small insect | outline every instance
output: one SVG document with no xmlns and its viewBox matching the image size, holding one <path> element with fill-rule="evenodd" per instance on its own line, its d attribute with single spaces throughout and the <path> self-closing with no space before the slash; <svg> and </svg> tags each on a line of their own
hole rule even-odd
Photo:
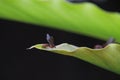
<svg viewBox="0 0 120 80">
<path fill-rule="evenodd" d="M 55 47 L 54 43 L 54 39 L 52 35 L 51 37 L 49 34 L 46 34 L 46 39 L 48 43 L 49 44 L 45 43 L 47 44 L 42 44 L 43 49 L 44 48 L 48 47 L 53 48 Z"/>
<path fill-rule="evenodd" d="M 52 35 L 51 37 L 48 33 L 46 36 L 47 42 L 48 40 L 49 45 L 51 48 L 55 47 L 54 43 L 54 39 Z"/>
<path fill-rule="evenodd" d="M 99 49 L 103 48 L 109 44 L 116 42 L 115 41 L 115 39 L 111 37 L 111 38 L 108 39 L 105 44 L 101 45 L 97 44 L 99 45 L 95 45 L 94 49 Z"/>
<path fill-rule="evenodd" d="M 107 46 L 107 45 L 115 42 L 115 40 L 112 36 L 110 39 L 109 37 L 109 41 L 108 39 L 104 45 L 103 43 L 103 47 Z"/>
</svg>

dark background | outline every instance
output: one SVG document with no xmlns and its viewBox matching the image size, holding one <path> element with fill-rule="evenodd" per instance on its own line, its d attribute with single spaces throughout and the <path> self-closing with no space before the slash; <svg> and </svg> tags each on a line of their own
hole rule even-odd
<svg viewBox="0 0 120 80">
<path fill-rule="evenodd" d="M 1 56 L 2 76 L 0 80 L 49 80 L 47 79 L 52 80 L 120 80 L 120 79 L 119 75 L 113 73 L 95 66 L 91 64 L 87 63 L 83 61 L 72 57 L 60 55 L 45 51 L 37 50 L 38 49 L 27 50 L 25 49 L 35 44 L 40 43 L 46 43 L 46 33 L 48 33 L 53 36 L 54 36 L 55 40 L 55 44 L 58 44 L 66 42 L 78 46 L 85 46 L 93 48 L 95 44 L 103 44 L 105 41 L 100 40 L 93 38 L 81 35 L 79 35 L 72 33 L 59 30 L 46 28 L 42 26 L 38 26 L 30 24 L 21 23 L 16 21 L 12 21 L 0 19 L 0 33 L 1 39 L 0 37 L 1 47 L 0 52 Z M 113 4 L 110 3 L 117 4 L 119 3 L 114 1 L 112 2 L 107 2 L 109 3 L 108 5 L 107 7 L 111 10 L 110 11 L 120 11 L 115 8 L 119 6 L 118 5 L 114 6 L 110 9 L 111 6 L 108 6 L 111 5 Z M 105 4 L 107 3 L 97 3 L 103 5 L 100 7 L 104 7 L 104 9 L 106 9 Z"/>
</svg>

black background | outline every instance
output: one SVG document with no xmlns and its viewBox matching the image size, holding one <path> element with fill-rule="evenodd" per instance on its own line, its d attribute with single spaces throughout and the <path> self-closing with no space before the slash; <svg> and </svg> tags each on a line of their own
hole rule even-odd
<svg viewBox="0 0 120 80">
<path fill-rule="evenodd" d="M 61 55 L 35 49 L 30 50 L 26 50 L 26 48 L 38 43 L 46 43 L 46 33 L 48 33 L 53 36 L 54 36 L 55 40 L 55 44 L 58 44 L 66 42 L 77 46 L 81 46 L 94 47 L 94 45 L 99 44 L 103 44 L 105 41 L 100 40 L 93 38 L 81 35 L 79 35 L 72 33 L 59 30 L 46 28 L 41 26 L 38 26 L 30 24 L 22 23 L 14 21 L 5 20 L 1 19 L 0 22 L 0 33 L 1 37 L 0 39 L 1 47 L 0 52 L 1 56 L 2 74 L 1 80 L 49 80 L 47 79 L 52 80 L 120 80 L 120 79 L 119 75 L 113 73 L 95 66 L 91 64 L 87 63 L 83 61 L 72 57 L 66 56 Z"/>
<path fill-rule="evenodd" d="M 69 2 L 76 3 L 80 4 L 78 3 L 87 2 L 91 2 L 98 5 L 100 7 L 104 9 L 104 10 L 111 11 L 120 11 L 120 1 L 118 0 L 66 0 Z"/>
</svg>

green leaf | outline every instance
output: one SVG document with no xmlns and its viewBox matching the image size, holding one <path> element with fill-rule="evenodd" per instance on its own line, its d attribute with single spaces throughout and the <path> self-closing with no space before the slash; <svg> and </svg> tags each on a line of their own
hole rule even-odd
<svg viewBox="0 0 120 80">
<path fill-rule="evenodd" d="M 110 37 L 114 37 L 118 43 L 119 41 L 120 43 L 120 21 L 120 14 L 116 12 L 108 12 L 103 10 L 97 6 L 91 3 L 71 4 L 73 3 L 68 2 L 65 0 L 0 0 L 0 18 L 8 19 L 13 20 L 36 24 L 38 25 L 42 25 L 63 30 L 70 31 L 75 33 L 82 34 L 99 38 L 103 39 L 107 39 Z M 106 69 L 114 72 L 120 74 L 120 45 L 118 44 L 111 44 L 106 47 L 102 49 L 92 49 L 84 47 L 77 47 L 72 45 L 66 44 L 62 44 L 55 48 L 42 48 L 41 44 L 39 45 L 37 45 L 33 46 L 33 47 L 44 50 L 51 51 L 57 53 L 71 56 L 76 57 L 83 60 L 99 66 Z"/>
<path fill-rule="evenodd" d="M 118 74 L 120 74 L 120 45 L 118 44 L 110 44 L 104 48 L 100 49 L 93 49 L 85 47 L 79 47 L 65 43 L 58 45 L 53 48 L 48 47 L 44 48 L 43 49 L 43 44 L 38 44 L 31 47 L 28 49 L 34 48 L 41 49 L 39 50 L 44 50 L 60 54 L 65 55 L 76 57 L 76 58 L 81 59 L 85 61 L 93 64 L 108 70 Z"/>
<path fill-rule="evenodd" d="M 14 20 L 21 21 L 34 24 L 47 26 L 53 28 L 55 28 L 63 30 L 70 31 L 75 33 L 82 34 L 95 37 L 98 38 L 104 39 L 108 39 L 110 37 L 114 37 L 118 43 L 119 41 L 120 43 L 120 30 L 119 32 L 120 26 L 120 14 L 116 12 L 108 12 L 103 10 L 97 6 L 91 3 L 85 3 L 75 4 L 71 3 L 66 0 L 0 0 L 0 18 L 9 19 Z"/>
</svg>

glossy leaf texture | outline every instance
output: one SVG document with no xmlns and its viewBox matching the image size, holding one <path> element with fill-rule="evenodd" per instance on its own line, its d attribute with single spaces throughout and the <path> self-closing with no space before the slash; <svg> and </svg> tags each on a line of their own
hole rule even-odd
<svg viewBox="0 0 120 80">
<path fill-rule="evenodd" d="M 44 48 L 43 49 L 43 44 L 38 44 L 31 47 L 28 49 L 36 48 L 42 50 L 49 51 L 51 52 L 60 54 L 70 56 L 75 57 L 77 58 L 93 64 L 108 70 L 118 74 L 120 74 L 120 45 L 118 44 L 113 44 L 113 43 L 108 45 L 108 46 L 105 47 L 100 49 L 93 49 L 86 47 L 78 47 L 67 43 L 63 43 L 63 44 L 58 45 L 53 48 L 48 47 Z"/>
<path fill-rule="evenodd" d="M 69 31 L 76 33 L 94 37 L 103 39 L 107 39 L 110 37 L 114 37 L 118 43 L 119 41 L 120 43 L 120 30 L 119 32 L 120 26 L 120 14 L 117 12 L 108 12 L 103 10 L 94 4 L 92 3 L 86 2 L 77 4 L 71 3 L 66 0 L 0 0 L 0 18 L 14 20 L 30 23 L 36 24 L 38 25 L 42 25 L 53 28 Z"/>
</svg>

